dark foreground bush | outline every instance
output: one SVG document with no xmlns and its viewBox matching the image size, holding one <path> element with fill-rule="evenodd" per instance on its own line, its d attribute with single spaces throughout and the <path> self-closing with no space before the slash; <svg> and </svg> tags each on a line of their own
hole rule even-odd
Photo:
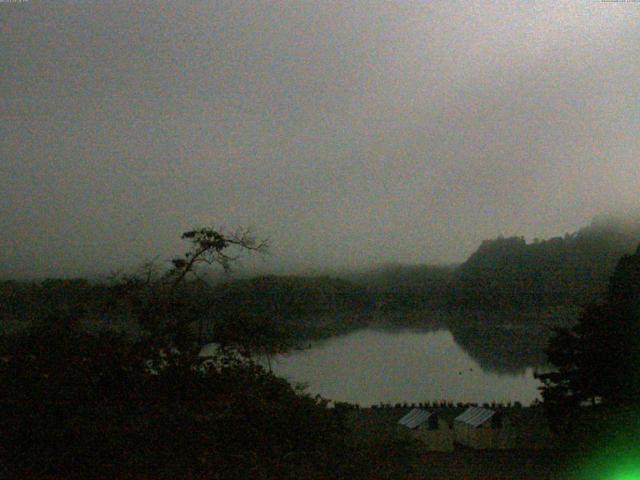
<svg viewBox="0 0 640 480">
<path fill-rule="evenodd" d="M 69 321 L 57 319 L 22 334 L 0 338 L 0 381 L 3 389 L 0 410 L 0 460 L 7 475 L 24 478 L 50 477 L 69 478 L 209 478 L 213 479 L 364 478 L 401 478 L 407 471 L 392 458 L 385 459 L 374 441 L 367 444 L 356 440 L 347 427 L 342 412 L 327 407 L 326 401 L 303 394 L 288 383 L 248 360 L 229 352 L 221 352 L 209 359 L 198 357 L 197 352 L 181 353 L 108 333 L 90 334 L 70 325 Z"/>
</svg>

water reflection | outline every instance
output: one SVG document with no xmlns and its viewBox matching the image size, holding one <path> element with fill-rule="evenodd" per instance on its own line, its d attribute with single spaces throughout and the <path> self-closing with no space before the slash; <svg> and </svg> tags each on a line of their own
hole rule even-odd
<svg viewBox="0 0 640 480">
<path fill-rule="evenodd" d="M 485 335 L 475 329 L 461 330 L 457 327 L 451 331 L 440 328 L 392 328 L 386 327 L 359 330 L 343 336 L 330 338 L 304 351 L 295 352 L 275 360 L 273 367 L 274 372 L 296 382 L 305 382 L 308 386 L 308 391 L 331 399 L 368 405 L 383 402 L 416 402 L 446 400 L 468 402 L 517 401 L 528 404 L 539 397 L 539 382 L 533 378 L 533 366 L 528 366 L 521 357 L 514 368 L 508 366 L 509 360 L 495 360 L 502 354 L 511 355 L 511 361 L 517 356 L 512 347 L 506 344 L 514 339 L 504 332 L 495 331 Z M 539 359 L 537 354 L 523 358 Z M 497 356 L 491 355 L 492 348 Z"/>
<path fill-rule="evenodd" d="M 477 324 L 456 325 L 452 324 L 449 328 L 455 342 L 486 371 L 504 374 L 523 374 L 531 367 L 543 369 L 546 362 L 546 357 L 544 350 L 548 342 L 551 332 L 549 328 L 512 325 L 501 325 L 489 326 Z"/>
</svg>

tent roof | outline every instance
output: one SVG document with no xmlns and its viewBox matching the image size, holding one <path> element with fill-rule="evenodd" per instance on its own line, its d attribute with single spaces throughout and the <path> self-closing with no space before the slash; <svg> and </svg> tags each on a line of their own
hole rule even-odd
<svg viewBox="0 0 640 480">
<path fill-rule="evenodd" d="M 408 413 L 399 420 L 398 423 L 407 427 L 411 429 L 416 428 L 427 421 L 432 414 L 429 412 L 418 408 L 414 408 Z"/>
<path fill-rule="evenodd" d="M 496 413 L 492 410 L 479 407 L 470 407 L 457 417 L 456 416 L 455 421 L 458 421 L 474 427 L 476 427 L 482 424 L 491 418 Z"/>
</svg>

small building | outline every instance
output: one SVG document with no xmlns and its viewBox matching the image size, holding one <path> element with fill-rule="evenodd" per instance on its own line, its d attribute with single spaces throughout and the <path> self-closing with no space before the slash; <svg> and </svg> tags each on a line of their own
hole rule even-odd
<svg viewBox="0 0 640 480">
<path fill-rule="evenodd" d="M 403 428 L 408 429 L 412 435 L 423 443 L 429 451 L 452 451 L 454 438 L 453 433 L 447 422 L 442 419 L 435 413 L 418 408 L 414 408 L 397 422 Z"/>
<path fill-rule="evenodd" d="M 503 417 L 503 414 L 490 409 L 477 407 L 470 407 L 454 419 L 454 432 L 455 442 L 466 447 L 477 449 L 506 449 L 515 447 L 516 437 L 516 432 L 507 418 Z"/>
</svg>

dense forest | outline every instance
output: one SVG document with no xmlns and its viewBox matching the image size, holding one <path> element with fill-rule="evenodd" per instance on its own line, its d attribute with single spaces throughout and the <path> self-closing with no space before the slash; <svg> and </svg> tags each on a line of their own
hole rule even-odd
<svg viewBox="0 0 640 480">
<path fill-rule="evenodd" d="M 621 255 L 632 253 L 640 240 L 640 222 L 623 221 L 610 218 L 597 219 L 590 225 L 574 233 L 541 241 L 536 239 L 528 244 L 523 237 L 498 238 L 484 243 L 457 269 L 451 300 L 456 304 L 492 307 L 522 307 L 571 304 L 584 305 L 600 298 L 606 293 L 608 281 Z"/>
<path fill-rule="evenodd" d="M 594 220 L 590 225 L 575 232 L 544 240 L 535 239 L 529 243 L 522 237 L 498 237 L 492 240 L 485 240 L 463 264 L 452 266 L 413 266 L 391 265 L 351 276 L 353 282 L 366 288 L 385 309 L 461 307 L 475 309 L 542 309 L 553 306 L 584 305 L 602 296 L 606 291 L 609 278 L 613 272 L 617 261 L 622 255 L 632 253 L 640 240 L 640 220 L 635 221 L 603 216 Z"/>
</svg>

